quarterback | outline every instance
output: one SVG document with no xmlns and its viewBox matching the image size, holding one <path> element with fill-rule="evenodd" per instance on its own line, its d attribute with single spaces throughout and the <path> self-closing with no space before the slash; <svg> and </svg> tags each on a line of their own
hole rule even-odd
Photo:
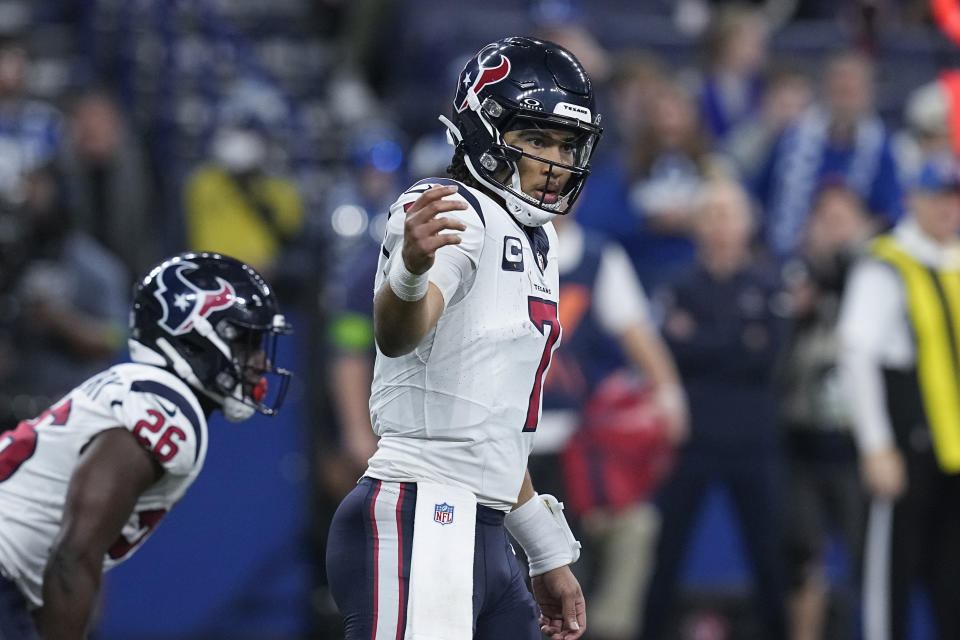
<svg viewBox="0 0 960 640">
<path fill-rule="evenodd" d="M 557 237 L 550 220 L 569 211 L 589 173 L 589 160 L 601 132 L 589 78 L 572 53 L 550 42 L 512 36 L 486 46 L 470 59 L 460 75 L 451 118 L 441 117 L 455 150 L 447 178 L 428 178 L 412 186 L 391 206 L 374 289 L 377 352 L 370 404 L 372 424 L 381 441 L 357 487 L 342 502 L 332 522 L 327 553 L 328 577 L 350 639 L 538 639 L 543 631 L 556 640 L 575 640 L 586 631 L 586 614 L 582 592 L 568 565 L 577 560 L 580 546 L 571 533 L 556 497 L 536 494 L 525 468 L 540 418 L 542 384 L 561 333 L 557 312 L 558 286 Z M 526 552 L 533 591 L 532 597 L 511 548 L 508 531 Z"/>
<path fill-rule="evenodd" d="M 182 496 L 200 472 L 208 449 L 207 417 L 218 408 L 229 421 L 239 422 L 259 412 L 273 416 L 281 404 L 290 373 L 272 366 L 276 335 L 290 332 L 270 288 L 253 268 L 219 254 L 185 253 L 158 264 L 137 286 L 131 315 L 130 362 L 116 365 L 86 381 L 38 416 L 0 435 L 0 638 L 61 640 L 85 638 L 103 571 L 129 558 Z M 278 383 L 270 391 L 268 377 Z"/>
</svg>

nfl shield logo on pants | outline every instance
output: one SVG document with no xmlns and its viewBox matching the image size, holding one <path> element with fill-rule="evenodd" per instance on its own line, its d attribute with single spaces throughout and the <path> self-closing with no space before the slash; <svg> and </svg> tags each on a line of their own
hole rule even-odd
<svg viewBox="0 0 960 640">
<path fill-rule="evenodd" d="M 434 521 L 443 525 L 445 525 L 453 523 L 454 511 L 454 506 L 444 503 L 440 504 L 435 504 L 434 515 Z"/>
</svg>

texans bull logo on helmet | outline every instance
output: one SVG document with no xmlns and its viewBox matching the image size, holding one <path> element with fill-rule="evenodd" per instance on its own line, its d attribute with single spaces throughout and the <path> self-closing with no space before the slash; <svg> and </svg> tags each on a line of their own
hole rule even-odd
<svg viewBox="0 0 960 640">
<path fill-rule="evenodd" d="M 466 67 L 462 72 L 458 89 L 456 106 L 457 112 L 461 112 L 468 107 L 468 93 L 479 94 L 482 88 L 488 85 L 497 83 L 505 79 L 509 75 L 511 67 L 510 60 L 505 56 L 497 52 L 498 47 L 494 45 L 483 49 Z M 496 59 L 491 55 L 496 54 Z"/>
<path fill-rule="evenodd" d="M 162 306 L 163 314 L 158 324 L 173 335 L 180 335 L 190 331 L 196 318 L 205 318 L 212 312 L 230 307 L 236 299 L 235 291 L 231 284 L 221 278 L 215 278 L 220 287 L 215 290 L 203 290 L 186 278 L 186 274 L 198 268 L 196 264 L 189 262 L 181 262 L 167 265 L 158 277 L 158 287 L 154 294 Z"/>
</svg>

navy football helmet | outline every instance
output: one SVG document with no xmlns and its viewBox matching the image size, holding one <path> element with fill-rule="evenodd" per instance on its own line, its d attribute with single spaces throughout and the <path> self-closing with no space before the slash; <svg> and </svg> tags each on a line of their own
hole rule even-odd
<svg viewBox="0 0 960 640">
<path fill-rule="evenodd" d="M 467 168 L 478 181 L 504 198 L 508 209 L 521 223 L 531 226 L 542 225 L 558 214 L 566 213 L 579 195 L 590 171 L 589 160 L 601 135 L 600 116 L 596 113 L 591 82 L 582 66 L 570 52 L 554 43 L 525 37 L 509 37 L 487 45 L 469 60 L 461 73 L 453 107 L 453 121 L 441 116 L 451 142 L 462 147 Z M 517 147 L 506 144 L 503 137 L 504 132 L 528 129 L 558 129 L 573 132 L 573 164 L 562 164 L 525 153 Z M 564 172 L 571 174 L 555 202 L 545 202 L 546 193 L 538 199 L 523 192 L 516 162 L 523 156 L 548 164 L 551 173 Z"/>
<path fill-rule="evenodd" d="M 217 403 L 228 420 L 239 422 L 252 416 L 254 412 L 275 416 L 285 395 L 291 373 L 274 365 L 277 337 L 291 332 L 291 328 L 279 312 L 276 298 L 271 288 L 253 268 L 233 258 L 214 253 L 190 252 L 171 257 L 156 266 L 136 285 L 130 320 L 130 352 L 132 361 L 168 368 L 197 390 Z"/>
</svg>

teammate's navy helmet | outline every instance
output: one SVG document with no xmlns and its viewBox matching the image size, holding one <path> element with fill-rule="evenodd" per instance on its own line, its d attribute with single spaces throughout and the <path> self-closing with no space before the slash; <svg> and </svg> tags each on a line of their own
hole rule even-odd
<svg viewBox="0 0 960 640">
<path fill-rule="evenodd" d="M 504 197 L 510 211 L 523 223 L 534 226 L 541 225 L 557 214 L 566 213 L 580 193 L 590 170 L 589 161 L 601 133 L 590 80 L 580 63 L 569 51 L 551 42 L 524 37 L 509 37 L 487 45 L 469 60 L 460 75 L 453 106 L 453 122 L 441 116 L 456 144 L 462 144 L 468 169 L 477 180 Z M 504 143 L 503 134 L 509 130 L 530 129 L 566 129 L 573 133 L 574 161 L 569 165 L 553 162 L 524 153 L 518 148 Z M 524 155 L 550 165 L 550 171 L 568 172 L 570 176 L 556 202 L 549 203 L 522 192 L 516 163 Z"/>
<path fill-rule="evenodd" d="M 283 400 L 290 377 L 290 372 L 275 367 L 276 337 L 292 330 L 279 310 L 273 290 L 254 269 L 231 257 L 213 253 L 189 252 L 172 257 L 157 265 L 136 285 L 130 321 L 130 350 L 132 360 L 168 368 L 193 387 L 218 403 L 229 420 L 238 421 L 248 418 L 256 411 L 274 416 Z"/>
</svg>

